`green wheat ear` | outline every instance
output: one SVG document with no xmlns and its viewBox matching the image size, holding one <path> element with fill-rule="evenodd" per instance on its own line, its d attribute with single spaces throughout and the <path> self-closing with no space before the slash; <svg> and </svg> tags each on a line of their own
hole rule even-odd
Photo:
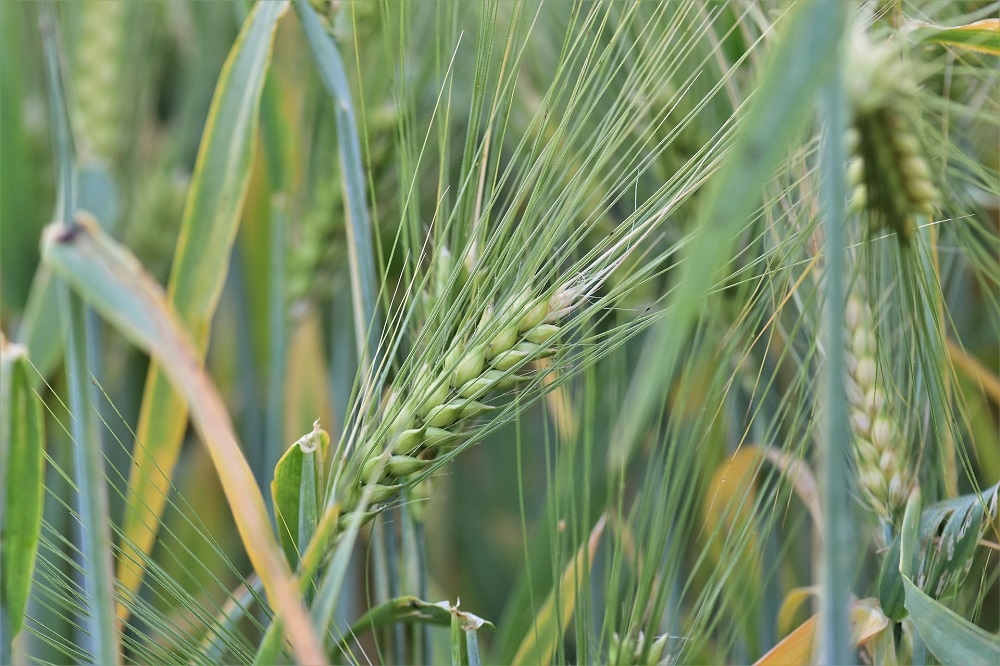
<svg viewBox="0 0 1000 666">
<path fill-rule="evenodd" d="M 845 313 L 847 347 L 845 357 L 848 368 L 847 394 L 849 402 L 850 423 L 854 439 L 853 450 L 860 487 L 868 504 L 879 518 L 889 525 L 893 525 L 901 517 L 910 493 L 916 482 L 912 458 L 906 441 L 888 404 L 884 377 L 879 374 L 872 310 L 858 296 L 850 296 Z"/>
<path fill-rule="evenodd" d="M 121 127 L 124 107 L 119 91 L 123 78 L 123 63 L 128 3 L 97 0 L 86 0 L 81 3 L 81 19 L 74 84 L 82 148 L 100 159 L 112 163 L 118 157 L 122 144 Z"/>
<path fill-rule="evenodd" d="M 920 116 L 913 111 L 917 88 L 912 69 L 900 57 L 893 45 L 886 42 L 874 43 L 866 33 L 856 29 L 849 47 L 848 88 L 853 117 L 852 125 L 846 136 L 846 148 L 852 156 L 848 171 L 848 181 L 854 191 L 851 206 L 857 211 L 867 210 L 871 215 L 870 232 L 886 227 L 896 232 L 901 240 L 909 241 L 914 234 L 917 216 L 931 217 L 940 199 L 940 192 L 934 184 L 921 139 Z"/>
<path fill-rule="evenodd" d="M 487 307 L 476 330 L 467 338 L 459 336 L 453 339 L 439 366 L 424 364 L 412 375 L 398 381 L 388 390 L 381 418 L 367 430 L 372 435 L 362 442 L 354 458 L 362 461 L 351 485 L 343 491 L 341 505 L 345 513 L 355 509 L 366 485 L 375 485 L 373 504 L 384 503 L 394 498 L 407 484 L 407 477 L 428 470 L 439 456 L 458 447 L 478 417 L 492 410 L 492 406 L 481 401 L 489 394 L 510 389 L 533 376 L 530 361 L 556 353 L 561 329 L 560 324 L 581 302 L 579 288 L 565 285 L 548 298 L 536 297 L 530 288 L 495 308 Z"/>
</svg>

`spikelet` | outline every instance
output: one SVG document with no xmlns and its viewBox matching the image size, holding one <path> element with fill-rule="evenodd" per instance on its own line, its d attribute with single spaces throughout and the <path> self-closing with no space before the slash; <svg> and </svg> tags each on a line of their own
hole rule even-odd
<svg viewBox="0 0 1000 666">
<path fill-rule="evenodd" d="M 875 44 L 861 30 L 855 30 L 850 46 L 847 87 L 853 114 L 853 123 L 846 136 L 846 150 L 852 155 L 848 168 L 848 181 L 853 190 L 851 208 L 855 212 L 866 210 L 870 213 L 870 232 L 885 227 L 893 229 L 904 242 L 912 238 L 916 225 L 915 216 L 931 216 L 941 196 L 932 179 L 931 172 L 919 134 L 919 117 L 914 113 L 916 86 L 912 73 L 891 45 L 885 43 Z"/>
<path fill-rule="evenodd" d="M 879 518 L 891 525 L 901 515 L 915 481 L 911 459 L 906 442 L 888 405 L 884 382 L 879 378 L 871 309 L 857 297 L 853 296 L 848 301 L 845 317 L 847 333 L 847 350 L 846 357 L 848 369 L 847 394 L 850 405 L 849 414 L 854 443 L 853 449 L 859 484 L 867 501 Z"/>
<path fill-rule="evenodd" d="M 390 388 L 380 411 L 381 422 L 368 432 L 385 434 L 366 438 L 355 457 L 362 460 L 354 486 L 347 491 L 341 505 L 347 511 L 352 510 L 366 485 L 375 485 L 377 489 L 401 489 L 407 476 L 425 471 L 438 456 L 457 447 L 475 419 L 494 408 L 483 401 L 489 393 L 507 390 L 530 377 L 526 373 L 530 361 L 552 353 L 560 329 L 559 324 L 578 304 L 578 290 L 565 286 L 547 300 L 532 298 L 530 289 L 501 307 L 487 309 L 477 331 L 469 340 L 455 339 L 444 355 L 440 367 L 423 366 L 405 380 L 406 391 L 399 387 Z M 390 500 L 397 493 L 393 492 L 380 493 L 382 501 Z"/>
</svg>

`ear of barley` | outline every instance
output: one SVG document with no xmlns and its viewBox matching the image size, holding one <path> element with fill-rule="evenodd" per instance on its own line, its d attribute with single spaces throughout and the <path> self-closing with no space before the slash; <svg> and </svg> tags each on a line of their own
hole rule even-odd
<svg viewBox="0 0 1000 666">
<path fill-rule="evenodd" d="M 493 308 L 487 308 L 476 330 L 469 337 L 456 336 L 442 355 L 440 365 L 426 364 L 388 390 L 379 417 L 353 458 L 361 461 L 347 488 L 342 492 L 341 505 L 346 512 L 355 508 L 365 485 L 374 484 L 377 490 L 373 506 L 391 500 L 408 485 L 407 477 L 425 471 L 439 456 L 456 448 L 463 442 L 476 419 L 493 408 L 484 402 L 488 394 L 506 390 L 531 377 L 530 361 L 556 352 L 561 321 L 579 304 L 581 290 L 568 286 L 558 290 L 549 299 L 534 297 L 531 288 Z M 430 492 L 423 483 L 423 493 Z"/>
<path fill-rule="evenodd" d="M 857 29 L 850 44 L 848 86 L 854 122 L 846 137 L 847 149 L 852 156 L 848 171 L 849 183 L 854 191 L 851 206 L 857 213 L 867 209 L 871 217 L 871 232 L 886 227 L 896 232 L 901 240 L 908 241 L 914 233 L 916 216 L 932 216 L 941 194 L 935 185 L 920 137 L 920 116 L 913 112 L 917 87 L 911 70 L 888 42 L 876 44 L 864 33 Z"/>
<path fill-rule="evenodd" d="M 884 381 L 879 376 L 871 309 L 855 295 L 848 300 L 846 312 L 848 381 L 847 394 L 850 405 L 850 421 L 854 439 L 853 449 L 859 484 L 869 505 L 880 519 L 890 526 L 901 516 L 915 479 L 909 448 L 888 405 Z"/>
</svg>

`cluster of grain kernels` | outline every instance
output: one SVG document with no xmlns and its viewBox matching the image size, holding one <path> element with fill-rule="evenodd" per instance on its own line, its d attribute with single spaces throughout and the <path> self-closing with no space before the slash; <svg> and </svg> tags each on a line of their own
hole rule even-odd
<svg viewBox="0 0 1000 666">
<path fill-rule="evenodd" d="M 465 429 L 474 419 L 493 408 L 481 400 L 486 394 L 511 388 L 528 377 L 512 371 L 530 361 L 553 353 L 552 345 L 560 331 L 558 322 L 574 308 L 572 291 L 562 290 L 548 300 L 533 301 L 526 294 L 500 310 L 487 309 L 471 344 L 461 340 L 454 340 L 440 368 L 422 367 L 414 376 L 406 378 L 406 388 L 392 387 L 381 411 L 390 419 L 387 425 L 373 430 L 386 433 L 384 438 L 376 437 L 362 449 L 365 459 L 358 478 L 360 482 L 342 505 L 352 509 L 365 485 L 373 485 L 371 503 L 376 504 L 392 497 L 401 489 L 404 477 L 421 472 L 431 465 L 437 456 L 460 443 Z"/>
<path fill-rule="evenodd" d="M 914 476 L 908 446 L 888 405 L 884 378 L 879 376 L 871 309 L 859 299 L 852 296 L 848 302 L 845 320 L 848 338 L 846 356 L 848 367 L 847 395 L 850 405 L 850 423 L 854 438 L 854 452 L 859 484 L 867 501 L 878 516 L 890 525 L 901 515 L 914 482 Z"/>
<path fill-rule="evenodd" d="M 80 135 L 84 149 L 104 161 L 112 163 L 117 159 L 120 148 L 121 125 L 125 101 L 121 96 L 127 3 L 92 0 L 81 2 L 81 20 L 74 80 L 75 84 L 75 104 L 78 114 Z"/>
<path fill-rule="evenodd" d="M 915 216 L 931 217 L 941 195 L 932 180 L 930 168 L 919 140 L 905 114 L 898 109 L 884 108 L 865 116 L 858 116 L 847 137 L 847 147 L 852 156 L 848 171 L 848 181 L 853 190 L 851 205 L 856 213 L 867 209 L 873 216 L 873 230 L 885 225 L 906 240 L 911 238 L 916 227 Z"/>
<path fill-rule="evenodd" d="M 913 236 L 917 216 L 931 217 L 940 198 L 920 136 L 918 115 L 914 114 L 916 89 L 913 74 L 888 43 L 875 44 L 862 32 L 856 32 L 852 40 L 847 71 L 847 85 L 854 120 L 846 138 L 846 147 L 851 157 L 848 172 L 849 185 L 853 188 L 851 207 L 854 212 L 869 211 L 872 231 L 884 226 L 894 230 L 905 241 Z"/>
</svg>

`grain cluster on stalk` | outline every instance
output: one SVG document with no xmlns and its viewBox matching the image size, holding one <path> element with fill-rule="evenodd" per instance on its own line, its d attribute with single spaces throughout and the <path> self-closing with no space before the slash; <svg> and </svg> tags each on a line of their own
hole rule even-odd
<svg viewBox="0 0 1000 666">
<path fill-rule="evenodd" d="M 847 395 L 850 406 L 850 421 L 854 442 L 853 449 L 859 484 L 866 500 L 876 515 L 888 525 L 892 525 L 901 516 L 915 481 L 912 459 L 906 441 L 888 404 L 884 378 L 879 374 L 871 309 L 855 295 L 848 300 L 845 316 L 847 339 L 846 359 L 848 368 Z"/>
<path fill-rule="evenodd" d="M 941 195 L 933 181 L 931 171 L 920 136 L 919 117 L 915 112 L 917 88 L 911 68 L 903 61 L 891 44 L 884 42 L 876 44 L 863 32 L 856 30 L 850 43 L 847 72 L 847 84 L 853 119 L 845 140 L 851 159 L 848 169 L 848 181 L 853 190 L 851 205 L 853 212 L 869 212 L 871 232 L 886 226 L 906 242 L 912 237 L 916 227 L 916 216 L 931 217 Z"/>
<path fill-rule="evenodd" d="M 438 456 L 460 446 L 474 420 L 494 408 L 484 401 L 488 394 L 510 389 L 531 377 L 528 364 L 532 361 L 555 353 L 560 333 L 560 323 L 581 301 L 581 289 L 567 285 L 548 298 L 535 298 L 529 288 L 508 302 L 486 309 L 475 331 L 452 339 L 440 363 L 434 366 L 426 364 L 389 389 L 380 411 L 353 458 L 361 462 L 340 504 L 345 513 L 354 509 L 367 486 L 371 486 L 371 505 L 380 504 L 394 498 L 406 486 L 406 478 L 429 468 Z"/>
<path fill-rule="evenodd" d="M 76 66 L 74 74 L 75 96 L 82 146 L 96 157 L 108 162 L 112 162 L 119 156 L 123 103 L 120 92 L 123 81 L 123 62 L 126 31 L 126 19 L 127 3 L 86 0 L 80 4 L 81 12 Z"/>
</svg>

